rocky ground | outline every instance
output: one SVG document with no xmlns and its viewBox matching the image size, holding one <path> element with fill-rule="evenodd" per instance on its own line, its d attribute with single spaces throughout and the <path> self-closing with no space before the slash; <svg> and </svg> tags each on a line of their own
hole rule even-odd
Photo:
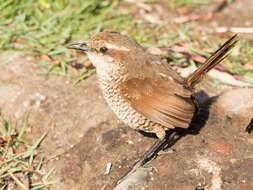
<svg viewBox="0 0 253 190">
<path fill-rule="evenodd" d="M 149 164 L 150 167 L 140 169 L 121 184 L 117 186 L 117 182 L 129 169 L 138 158 L 154 143 L 155 139 L 136 132 L 118 121 L 113 113 L 106 104 L 98 87 L 96 76 L 91 76 L 84 82 L 79 83 L 73 87 L 71 85 L 73 81 L 67 78 L 51 75 L 39 75 L 47 70 L 35 64 L 37 60 L 35 58 L 17 53 L 12 53 L 1 57 L 1 62 L 10 62 L 0 67 L 0 113 L 5 116 L 11 115 L 15 126 L 21 126 L 27 112 L 31 111 L 28 123 L 28 133 L 26 138 L 32 141 L 39 138 L 44 132 L 48 133 L 39 150 L 39 154 L 45 157 L 46 161 L 44 165 L 45 169 L 56 168 L 52 178 L 61 180 L 61 183 L 53 185 L 51 189 L 92 190 L 131 189 L 163 190 L 170 189 L 201 190 L 199 189 L 212 190 L 229 189 L 240 190 L 253 188 L 253 178 L 252 174 L 253 166 L 253 135 L 246 133 L 245 129 L 253 117 L 253 88 L 241 88 L 222 84 L 215 88 L 206 88 L 198 87 L 206 92 L 199 93 L 199 100 L 203 108 L 201 112 L 200 120 L 194 120 L 192 127 L 193 133 L 183 134 L 176 139 L 173 146 L 169 148 Z M 233 19 L 237 23 L 246 24 L 241 22 L 234 16 L 228 15 L 220 19 L 227 19 L 228 26 Z M 241 1 L 229 8 L 240 13 Z M 107 164 L 111 165 L 110 171 L 105 174 Z M 220 23 L 219 16 L 214 24 Z M 253 6 L 248 6 L 249 12 Z M 245 3 L 251 5 L 250 0 Z M 228 14 L 225 9 L 224 15 Z"/>
</svg>

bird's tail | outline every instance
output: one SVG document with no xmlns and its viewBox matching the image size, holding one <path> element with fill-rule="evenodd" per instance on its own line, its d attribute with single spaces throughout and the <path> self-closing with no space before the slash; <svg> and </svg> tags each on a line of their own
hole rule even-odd
<svg viewBox="0 0 253 190">
<path fill-rule="evenodd" d="M 206 73 L 212 69 L 218 64 L 224 60 L 228 55 L 229 51 L 233 48 L 238 40 L 238 36 L 236 33 L 235 35 L 225 42 L 214 54 L 209 57 L 203 65 L 202 65 L 195 71 L 186 78 L 186 84 L 188 87 L 192 87 L 202 80 Z"/>
</svg>

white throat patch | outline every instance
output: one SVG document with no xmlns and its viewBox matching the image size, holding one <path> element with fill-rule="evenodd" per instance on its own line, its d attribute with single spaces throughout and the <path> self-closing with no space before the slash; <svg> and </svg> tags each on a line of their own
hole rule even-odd
<svg viewBox="0 0 253 190">
<path fill-rule="evenodd" d="M 113 62 L 113 58 L 109 57 L 111 56 L 105 55 L 104 55 L 93 53 L 89 52 L 91 53 L 87 53 L 88 56 L 93 65 L 95 66 L 98 74 L 101 75 L 108 75 L 106 74 L 113 72 L 111 71 L 116 69 L 116 65 Z"/>
</svg>

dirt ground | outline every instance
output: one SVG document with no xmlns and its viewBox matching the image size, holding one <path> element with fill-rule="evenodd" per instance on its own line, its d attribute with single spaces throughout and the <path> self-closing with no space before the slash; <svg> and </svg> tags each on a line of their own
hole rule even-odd
<svg viewBox="0 0 253 190">
<path fill-rule="evenodd" d="M 28 123 L 29 127 L 27 138 L 33 141 L 47 131 L 48 133 L 39 150 L 46 160 L 45 169 L 55 167 L 52 179 L 61 179 L 61 183 L 52 186 L 52 189 L 91 190 L 110 190 L 115 187 L 117 181 L 150 146 L 154 143 L 155 139 L 136 132 L 118 121 L 116 117 L 106 104 L 97 83 L 96 75 L 91 76 L 87 80 L 72 87 L 70 79 L 52 75 L 46 76 L 38 74 L 47 70 L 35 64 L 37 59 L 17 53 L 2 56 L 0 61 L 9 60 L 9 64 L 0 67 L 0 113 L 6 116 L 11 114 L 13 122 L 16 126 L 21 126 L 27 112 L 31 111 Z M 199 100 L 204 107 L 201 121 L 197 120 L 193 122 L 193 134 L 184 135 L 177 140 L 173 146 L 150 163 L 153 169 L 149 169 L 145 176 L 140 179 L 139 183 L 127 188 L 131 189 L 164 190 L 168 189 L 189 190 L 211 189 L 212 190 L 229 189 L 240 190 L 253 189 L 253 177 L 252 173 L 253 167 L 253 135 L 246 133 L 245 129 L 253 116 L 253 89 L 238 89 L 230 86 L 222 85 L 217 88 L 207 88 L 204 93 L 200 93 Z M 253 13 L 253 6 L 250 0 L 237 1 L 229 6 L 230 12 L 241 13 L 246 11 L 240 7 L 246 8 Z M 219 23 L 225 23 L 229 26 L 239 24 L 244 25 L 240 18 L 228 15 L 228 7 L 223 10 L 225 15 L 212 22 Z M 112 164 L 109 174 L 104 174 L 108 163 Z M 206 98 L 207 93 L 209 96 L 222 95 L 216 98 Z M 247 13 L 247 20 L 253 20 L 253 15 L 249 18 Z M 206 107 L 210 102 L 210 108 Z"/>
</svg>

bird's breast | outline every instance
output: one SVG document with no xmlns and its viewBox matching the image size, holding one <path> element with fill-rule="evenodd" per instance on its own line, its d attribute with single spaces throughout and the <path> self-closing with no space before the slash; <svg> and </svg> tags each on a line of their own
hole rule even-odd
<svg viewBox="0 0 253 190">
<path fill-rule="evenodd" d="M 115 80 L 114 78 L 106 78 L 101 77 L 99 81 L 100 81 L 100 86 L 102 90 L 104 97 L 106 101 L 110 107 L 121 121 L 126 124 L 130 127 L 134 129 L 147 131 L 148 133 L 150 125 L 151 121 L 150 121 L 140 114 L 126 101 L 122 95 L 119 85 L 120 85 L 120 79 Z"/>
</svg>

